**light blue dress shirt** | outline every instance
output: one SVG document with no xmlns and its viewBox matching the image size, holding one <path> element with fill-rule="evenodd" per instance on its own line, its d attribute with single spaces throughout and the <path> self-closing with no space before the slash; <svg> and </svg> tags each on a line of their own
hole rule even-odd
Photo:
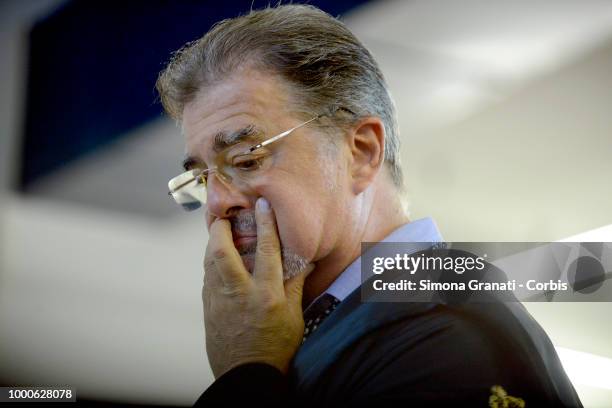
<svg viewBox="0 0 612 408">
<path fill-rule="evenodd" d="M 442 237 L 434 220 L 430 217 L 420 219 L 410 222 L 399 227 L 380 242 L 438 242 L 442 241 Z M 361 285 L 361 265 L 360 261 L 361 257 L 359 257 L 349 265 L 324 292 L 312 301 L 309 306 L 305 309 L 304 313 L 322 296 L 327 293 L 332 295 L 341 301 Z"/>
</svg>

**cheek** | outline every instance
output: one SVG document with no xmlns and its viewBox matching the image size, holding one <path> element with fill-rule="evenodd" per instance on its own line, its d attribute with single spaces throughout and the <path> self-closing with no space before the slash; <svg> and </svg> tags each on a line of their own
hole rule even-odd
<svg viewBox="0 0 612 408">
<path fill-rule="evenodd" d="M 275 212 L 279 234 L 282 245 L 309 259 L 319 259 L 327 253 L 333 245 L 334 226 L 341 222 L 341 212 L 337 207 L 341 206 L 340 199 L 342 195 L 338 189 L 338 172 L 337 165 L 332 163 L 324 169 L 323 166 L 296 166 L 290 169 L 279 165 L 274 174 L 267 178 L 266 182 L 258 185 L 255 189 L 257 194 L 267 198 Z"/>
<path fill-rule="evenodd" d="M 258 190 L 258 194 L 268 199 L 274 211 L 280 239 L 282 246 L 290 249 L 300 255 L 313 260 L 319 251 L 324 230 L 324 210 L 321 206 L 321 202 L 313 198 L 314 196 L 300 189 L 291 188 L 279 189 L 277 184 L 272 189 L 263 186 Z"/>
<path fill-rule="evenodd" d="M 276 213 L 279 235 L 283 246 L 290 248 L 297 253 L 310 259 L 314 258 L 318 250 L 322 236 L 323 229 L 321 213 L 321 209 L 317 207 L 318 203 L 314 203 L 306 198 L 300 199 L 297 197 L 286 197 L 284 201 L 278 204 L 279 209 Z"/>
</svg>

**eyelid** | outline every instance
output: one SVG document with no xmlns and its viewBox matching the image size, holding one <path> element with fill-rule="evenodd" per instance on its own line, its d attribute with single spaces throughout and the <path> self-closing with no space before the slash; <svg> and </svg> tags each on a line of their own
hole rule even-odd
<svg viewBox="0 0 612 408">
<path fill-rule="evenodd" d="M 205 170 L 209 168 L 206 164 L 194 161 L 190 161 L 192 162 L 188 162 L 184 163 L 183 167 L 186 173 L 187 172 L 194 170 Z"/>
<path fill-rule="evenodd" d="M 272 153 L 268 150 L 264 148 L 260 148 L 251 152 L 247 149 L 229 157 L 228 158 L 231 162 L 236 161 L 234 160 L 244 158 L 253 159 L 257 159 L 262 158 L 271 154 Z"/>
<path fill-rule="evenodd" d="M 253 156 L 258 155 L 262 155 L 269 152 L 263 150 L 263 148 L 250 152 L 250 148 L 255 145 L 251 144 L 246 144 L 242 143 L 231 147 L 225 153 L 225 159 L 231 161 L 235 158 L 239 156 L 251 155 Z"/>
</svg>

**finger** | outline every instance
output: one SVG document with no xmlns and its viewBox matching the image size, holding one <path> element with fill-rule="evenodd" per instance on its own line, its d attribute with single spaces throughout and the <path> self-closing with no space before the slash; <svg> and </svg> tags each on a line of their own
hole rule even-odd
<svg viewBox="0 0 612 408">
<path fill-rule="evenodd" d="M 209 319 L 209 313 L 211 310 L 213 302 L 213 298 L 212 297 L 214 293 L 218 293 L 218 290 L 216 290 L 214 285 L 209 277 L 210 275 L 209 273 L 205 273 L 205 277 L 201 295 L 203 303 L 204 321 L 206 326 Z"/>
<path fill-rule="evenodd" d="M 218 273 L 216 270 L 216 265 L 214 259 L 210 254 L 212 251 L 212 245 L 210 237 L 208 244 L 206 248 L 204 260 L 204 286 L 218 286 L 223 284 Z"/>
<path fill-rule="evenodd" d="M 244 283 L 250 277 L 233 243 L 231 229 L 229 221 L 222 219 L 217 219 L 212 224 L 209 230 L 210 234 L 205 257 L 205 263 L 206 273 L 210 271 L 220 279 L 226 286 L 236 286 Z"/>
<path fill-rule="evenodd" d="M 288 303 L 292 307 L 297 308 L 301 311 L 302 304 L 303 290 L 305 279 L 310 273 L 314 269 L 315 265 L 310 263 L 302 272 L 284 282 L 285 293 Z"/>
<path fill-rule="evenodd" d="M 281 290 L 283 282 L 283 275 L 280 246 L 274 214 L 266 198 L 260 197 L 256 203 L 257 246 L 254 271 L 253 275 L 255 279 L 269 283 Z"/>
</svg>

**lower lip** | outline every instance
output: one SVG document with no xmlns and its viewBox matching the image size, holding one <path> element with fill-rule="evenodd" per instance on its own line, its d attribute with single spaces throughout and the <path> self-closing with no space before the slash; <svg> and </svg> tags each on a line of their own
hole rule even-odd
<svg viewBox="0 0 612 408">
<path fill-rule="evenodd" d="M 234 244 L 237 247 L 246 245 L 256 242 L 257 237 L 241 237 L 233 240 Z"/>
</svg>

